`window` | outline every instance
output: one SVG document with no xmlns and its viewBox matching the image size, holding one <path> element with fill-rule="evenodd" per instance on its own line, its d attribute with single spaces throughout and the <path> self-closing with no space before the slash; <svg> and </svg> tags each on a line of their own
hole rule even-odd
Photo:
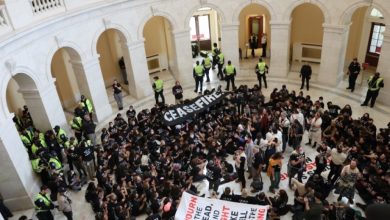
<svg viewBox="0 0 390 220">
<path fill-rule="evenodd" d="M 383 43 L 383 39 L 384 39 L 383 33 L 385 30 L 385 25 L 380 23 L 372 23 L 371 33 L 370 38 L 368 49 L 368 53 L 379 55 L 380 55 L 381 49 Z"/>
<path fill-rule="evenodd" d="M 373 8 L 370 14 L 371 17 L 382 18 L 383 18 L 383 17 L 382 13 L 378 10 L 379 9 Z"/>
<path fill-rule="evenodd" d="M 209 15 L 196 15 L 198 16 L 193 16 L 190 20 L 190 29 L 191 41 L 198 41 L 209 40 L 211 39 L 210 30 L 210 26 Z"/>
</svg>

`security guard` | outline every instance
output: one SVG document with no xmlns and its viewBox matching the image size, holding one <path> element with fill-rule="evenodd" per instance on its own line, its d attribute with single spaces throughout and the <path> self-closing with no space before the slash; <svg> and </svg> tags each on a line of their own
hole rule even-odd
<svg viewBox="0 0 390 220">
<path fill-rule="evenodd" d="M 54 131 L 55 131 L 58 144 L 60 144 L 62 148 L 63 147 L 65 142 L 69 139 L 68 138 L 65 131 L 57 125 L 57 126 L 54 127 Z"/>
<path fill-rule="evenodd" d="M 212 65 L 212 69 L 215 69 L 215 65 L 217 65 L 218 61 L 217 62 L 217 57 L 220 52 L 220 50 L 217 45 L 217 43 L 215 43 L 213 44 L 212 53 L 213 62 Z"/>
<path fill-rule="evenodd" d="M 24 131 L 23 129 L 20 135 L 20 137 L 23 143 L 27 150 L 28 150 L 29 154 L 31 154 L 31 147 L 33 143 L 33 136 L 32 132 L 26 129 Z"/>
<path fill-rule="evenodd" d="M 351 92 L 353 92 L 355 88 L 355 86 L 356 80 L 361 70 L 360 64 L 357 62 L 357 58 L 354 58 L 352 62 L 350 64 L 348 68 L 349 80 L 349 86 L 345 89 L 351 89 Z"/>
<path fill-rule="evenodd" d="M 370 108 L 371 106 L 371 109 L 374 105 L 377 97 L 379 93 L 380 88 L 383 88 L 384 86 L 384 81 L 382 77 L 380 77 L 380 73 L 378 72 L 375 73 L 375 74 L 368 79 L 368 89 L 365 101 L 364 102 L 361 106 L 367 106 L 371 98 Z"/>
<path fill-rule="evenodd" d="M 81 141 L 82 137 L 82 118 L 77 116 L 73 118 L 69 123 L 71 127 L 72 131 L 73 130 L 75 134 L 75 136 L 79 142 Z"/>
<path fill-rule="evenodd" d="M 34 172 L 40 174 L 44 168 L 44 164 L 42 163 L 41 158 L 34 154 L 33 154 L 31 158 L 31 162 L 32 168 Z"/>
<path fill-rule="evenodd" d="M 261 58 L 260 57 L 259 62 L 256 66 L 255 69 L 259 83 L 260 90 L 261 88 L 262 90 L 262 86 L 261 79 L 263 79 L 265 87 L 266 89 L 267 87 L 266 74 L 268 71 L 268 67 L 264 60 Z"/>
<path fill-rule="evenodd" d="M 59 161 L 57 157 L 53 156 L 51 157 L 50 158 L 48 164 L 50 168 L 54 169 L 54 170 L 59 172 L 60 170 L 61 172 L 62 167 L 62 163 Z"/>
<path fill-rule="evenodd" d="M 223 71 L 223 66 L 225 61 L 224 56 L 225 55 L 221 52 L 219 52 L 218 56 L 217 54 L 218 66 L 218 72 L 217 77 L 220 77 L 221 81 L 222 80 L 224 79 L 222 69 Z"/>
<path fill-rule="evenodd" d="M 83 105 L 87 110 L 91 119 L 92 119 L 93 108 L 92 101 L 91 103 L 90 99 L 87 98 L 83 95 L 81 95 L 81 98 L 80 103 L 83 104 Z"/>
<path fill-rule="evenodd" d="M 224 70 L 225 78 L 227 82 L 227 87 L 224 89 L 228 91 L 229 90 L 230 82 L 232 83 L 233 90 L 235 90 L 236 89 L 235 84 L 236 69 L 234 65 L 232 65 L 230 60 L 229 60 L 227 65 Z"/>
<path fill-rule="evenodd" d="M 202 62 L 202 64 L 204 68 L 205 72 L 205 74 L 207 78 L 206 82 L 210 82 L 209 73 L 210 70 L 212 66 L 212 60 L 209 55 L 208 53 L 206 57 Z"/>
<path fill-rule="evenodd" d="M 13 118 L 13 122 L 14 122 L 18 131 L 21 131 L 23 128 L 24 127 L 22 121 L 19 117 L 15 115 Z"/>
<path fill-rule="evenodd" d="M 36 215 L 39 220 L 54 220 L 54 218 L 50 210 L 54 209 L 54 205 L 53 203 L 47 194 L 48 194 L 48 187 L 44 186 L 42 186 L 40 191 L 38 195 L 36 196 L 34 201 L 35 207 Z"/>
<path fill-rule="evenodd" d="M 164 83 L 161 79 L 160 80 L 158 76 L 155 76 L 154 79 L 155 80 L 152 86 L 154 90 L 155 94 L 156 105 L 157 104 L 159 104 L 158 97 L 160 96 L 162 100 L 162 103 L 164 106 L 165 102 L 165 98 L 163 94 L 163 91 Z"/>
<path fill-rule="evenodd" d="M 201 66 L 199 61 L 196 61 L 196 64 L 194 68 L 193 69 L 193 76 L 195 79 L 196 84 L 194 92 L 197 93 L 198 91 L 198 87 L 200 87 L 200 89 L 199 93 L 202 93 L 203 89 L 203 78 L 205 71 L 205 70 L 202 64 Z"/>
</svg>

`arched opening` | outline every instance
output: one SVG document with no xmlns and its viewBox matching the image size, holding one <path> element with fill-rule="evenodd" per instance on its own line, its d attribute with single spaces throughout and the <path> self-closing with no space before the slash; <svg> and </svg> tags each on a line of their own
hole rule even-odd
<svg viewBox="0 0 390 220">
<path fill-rule="evenodd" d="M 252 63 L 256 63 L 259 59 L 248 59 L 250 58 L 259 57 L 265 54 L 265 57 L 269 57 L 270 39 L 270 22 L 269 24 L 271 18 L 270 13 L 264 6 L 256 4 L 250 4 L 241 10 L 239 17 L 239 47 L 242 53 L 240 58 L 246 58 L 241 62 L 245 63 L 248 62 Z M 264 48 L 263 48 L 264 43 L 266 43 Z M 254 53 L 252 53 L 252 48 L 253 50 Z"/>
<path fill-rule="evenodd" d="M 83 95 L 91 100 L 91 95 L 89 89 L 85 76 L 84 68 L 82 64 L 81 58 L 77 51 L 70 47 L 64 47 L 57 50 L 53 56 L 51 63 L 51 73 L 55 81 L 56 88 L 63 108 L 68 121 L 69 120 L 74 117 L 73 116 L 74 111 L 80 101 L 82 95 Z"/>
<path fill-rule="evenodd" d="M 146 22 L 143 31 L 143 36 L 145 40 L 145 54 L 146 54 L 148 70 L 151 77 L 157 75 L 166 82 L 173 81 L 173 76 L 171 71 L 175 69 L 177 64 L 176 60 L 176 56 L 174 44 L 172 34 L 172 25 L 168 19 L 162 16 L 153 16 Z"/>
<path fill-rule="evenodd" d="M 14 114 L 25 126 L 33 126 L 38 129 L 43 130 L 47 130 L 52 129 L 45 109 L 43 104 L 41 95 L 34 81 L 31 77 L 26 74 L 22 73 L 18 73 L 10 79 L 7 86 L 6 95 L 7 104 L 9 112 Z M 29 114 L 23 115 L 24 106 L 27 106 Z M 31 118 L 28 117 L 31 116 Z"/>
<path fill-rule="evenodd" d="M 357 84 L 362 84 L 372 73 L 376 72 L 377 67 L 381 52 L 384 36 L 383 34 L 386 28 L 383 15 L 378 8 L 364 6 L 366 7 L 361 7 L 355 10 L 348 23 L 350 23 L 348 41 L 345 59 L 345 72 L 348 72 L 348 67 L 355 57 L 361 65 L 361 71 L 356 81 Z M 348 81 L 348 76 L 344 81 Z"/>
<path fill-rule="evenodd" d="M 299 72 L 303 62 L 309 62 L 312 68 L 313 74 L 317 74 L 319 73 L 321 57 L 323 37 L 323 31 L 324 15 L 322 10 L 317 6 L 313 4 L 309 3 L 305 3 L 296 7 L 293 11 L 291 15 L 292 22 L 291 27 L 290 45 L 292 57 L 290 72 Z"/>
<path fill-rule="evenodd" d="M 108 29 L 101 34 L 98 39 L 96 47 L 97 48 L 97 52 L 100 56 L 99 60 L 104 82 L 107 92 L 110 104 L 115 106 L 115 102 L 112 85 L 115 79 L 121 84 L 122 90 L 122 94 L 124 97 L 123 101 L 124 101 L 130 98 L 130 91 L 129 87 L 134 85 L 132 76 L 133 74 L 129 52 L 127 42 L 125 35 L 121 32 L 115 29 Z"/>
</svg>

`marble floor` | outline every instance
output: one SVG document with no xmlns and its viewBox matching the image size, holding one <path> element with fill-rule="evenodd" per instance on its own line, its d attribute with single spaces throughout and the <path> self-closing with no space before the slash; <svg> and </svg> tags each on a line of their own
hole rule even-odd
<svg viewBox="0 0 390 220">
<path fill-rule="evenodd" d="M 310 95 L 313 100 L 317 100 L 320 96 L 324 97 L 325 103 L 330 100 L 334 103 L 342 107 L 346 104 L 351 104 L 353 112 L 353 117 L 356 118 L 368 112 L 373 119 L 378 128 L 385 127 L 389 120 L 390 108 L 378 103 L 374 108 L 362 107 L 360 105 L 364 98 L 366 90 L 365 84 L 359 85 L 358 84 L 354 94 L 345 89 L 347 85 L 347 81 L 345 78 L 337 87 L 331 88 L 322 85 L 314 78 L 311 83 L 310 91 L 304 91 L 304 95 Z M 86 203 L 84 198 L 85 188 L 79 192 L 71 192 L 71 197 L 73 201 L 74 219 L 81 220 L 94 219 L 92 210 L 89 204 Z M 281 84 L 286 84 L 289 90 L 299 91 L 300 83 L 299 77 L 296 72 L 292 72 L 284 79 L 268 77 L 268 89 L 263 90 L 264 95 L 268 98 L 273 88 L 281 88 Z M 241 72 L 238 73 L 236 80 L 237 85 L 245 84 L 251 86 L 258 82 L 252 70 L 257 59 L 250 59 L 241 61 L 240 66 Z M 120 112 L 125 113 L 127 106 L 133 105 L 137 112 L 145 108 L 151 108 L 154 104 L 154 97 L 150 96 L 138 101 L 131 94 L 124 97 L 124 101 L 125 109 Z M 293 192 L 287 187 L 286 170 L 286 164 L 292 149 L 288 148 L 284 156 L 282 174 L 281 189 L 286 189 L 289 196 L 289 202 L 292 203 L 293 199 Z M 168 70 L 151 75 L 150 77 L 157 75 L 165 81 L 165 88 L 171 88 L 176 80 Z M 210 72 L 211 82 L 204 84 L 204 88 L 210 89 L 226 83 L 218 80 L 215 72 Z M 108 125 L 109 121 L 113 120 L 118 111 L 115 101 L 110 101 L 113 108 L 113 115 L 98 125 L 98 130 Z M 240 185 L 233 181 L 220 186 L 219 189 L 220 194 L 227 186 L 232 188 L 237 195 L 240 191 Z M 184 93 L 185 98 L 193 98 L 197 96 L 193 91 L 193 85 L 183 85 Z M 13 213 L 15 216 L 10 220 L 17 220 L 22 214 L 32 217 L 34 211 L 31 209 Z M 174 104 L 174 97 L 169 89 L 165 89 L 166 104 Z M 275 196 L 271 193 L 267 192 L 270 182 L 267 176 L 263 172 L 264 190 L 268 196 Z M 316 153 L 311 147 L 305 147 L 306 155 L 313 160 Z M 207 180 L 199 185 L 199 189 L 204 191 L 207 197 L 209 196 Z M 60 213 L 55 211 L 55 219 L 62 220 L 67 219 Z M 329 197 L 329 201 L 335 201 L 336 196 L 332 191 Z M 291 212 L 281 218 L 283 220 L 291 219 Z M 361 202 L 360 196 L 356 195 L 355 202 Z M 305 133 L 303 143 L 307 142 L 307 135 Z M 146 216 L 141 216 L 136 219 L 145 219 Z M 248 192 L 251 179 L 247 183 Z M 327 171 L 322 174 L 327 176 Z M 108 91 L 109 97 L 112 92 Z M 304 181 L 306 181 L 307 175 Z"/>
</svg>

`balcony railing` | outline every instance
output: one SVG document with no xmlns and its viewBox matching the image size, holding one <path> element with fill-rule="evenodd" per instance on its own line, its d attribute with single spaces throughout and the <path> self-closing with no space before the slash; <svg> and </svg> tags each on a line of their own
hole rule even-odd
<svg viewBox="0 0 390 220">
<path fill-rule="evenodd" d="M 50 11 L 54 9 L 63 8 L 64 6 L 63 0 L 29 0 L 30 2 L 33 13 L 34 14 L 40 14 L 45 12 Z"/>
</svg>

